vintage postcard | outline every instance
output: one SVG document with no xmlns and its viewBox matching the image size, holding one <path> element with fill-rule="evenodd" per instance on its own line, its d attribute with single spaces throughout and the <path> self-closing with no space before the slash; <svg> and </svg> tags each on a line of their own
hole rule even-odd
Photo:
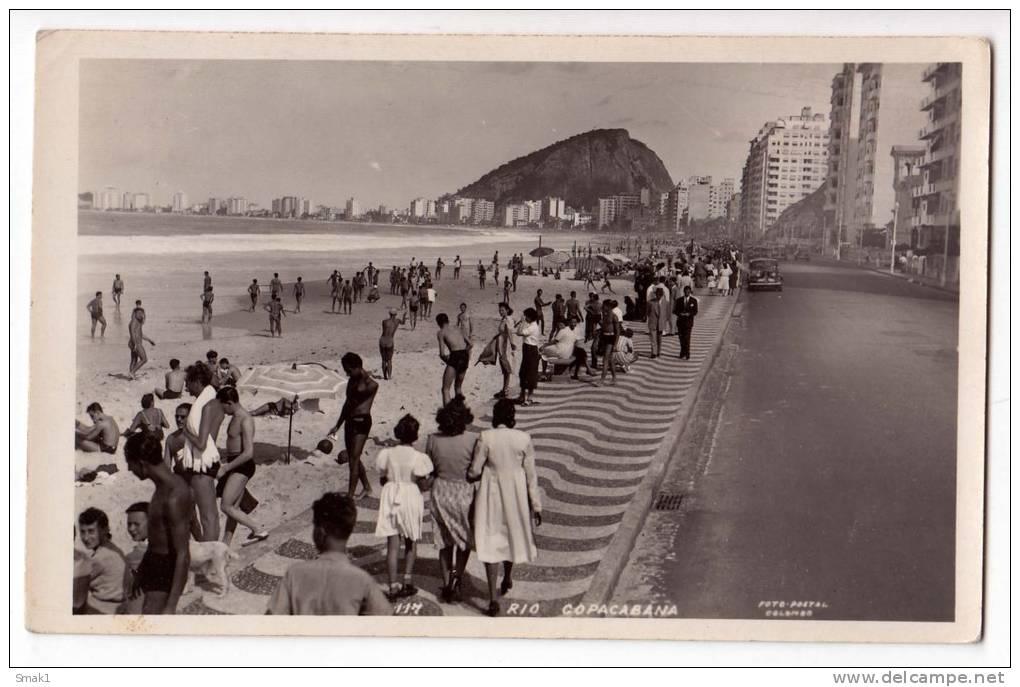
<svg viewBox="0 0 1020 687">
<path fill-rule="evenodd" d="M 333 35 L 51 31 L 37 38 L 26 627 L 48 633 L 297 634 L 919 642 L 969 642 L 982 635 L 982 603 L 990 60 L 987 43 L 965 38 L 733 38 Z"/>
</svg>

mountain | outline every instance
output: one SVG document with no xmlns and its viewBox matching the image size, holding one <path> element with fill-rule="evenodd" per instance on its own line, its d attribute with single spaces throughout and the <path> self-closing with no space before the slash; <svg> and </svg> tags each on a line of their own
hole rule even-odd
<svg viewBox="0 0 1020 687">
<path fill-rule="evenodd" d="M 563 198 L 567 205 L 577 208 L 594 206 L 598 198 L 620 193 L 636 193 L 645 187 L 656 193 L 669 191 L 673 185 L 672 179 L 659 157 L 643 143 L 631 137 L 626 129 L 595 129 L 561 141 L 506 163 L 456 192 L 457 196 L 488 199 L 500 203 L 539 199 L 551 196 Z"/>
</svg>

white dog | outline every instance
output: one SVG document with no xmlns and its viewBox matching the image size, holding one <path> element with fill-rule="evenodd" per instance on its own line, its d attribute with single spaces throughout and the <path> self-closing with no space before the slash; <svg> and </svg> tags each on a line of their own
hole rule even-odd
<svg viewBox="0 0 1020 687">
<path fill-rule="evenodd" d="M 190 569 L 185 591 L 191 589 L 194 584 L 194 573 L 202 573 L 207 580 L 214 581 L 218 586 L 218 596 L 225 596 L 230 585 L 227 569 L 230 560 L 239 558 L 238 554 L 230 549 L 228 545 L 218 541 L 200 542 L 192 540 L 189 545 L 190 559 Z"/>
</svg>

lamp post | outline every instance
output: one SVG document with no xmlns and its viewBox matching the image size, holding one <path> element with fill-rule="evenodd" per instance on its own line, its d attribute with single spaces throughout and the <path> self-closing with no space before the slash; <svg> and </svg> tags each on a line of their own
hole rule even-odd
<svg viewBox="0 0 1020 687">
<path fill-rule="evenodd" d="M 894 204 L 893 217 L 892 240 L 891 253 L 890 274 L 895 274 L 896 249 L 897 231 L 898 212 L 899 206 L 899 200 L 897 199 Z"/>
</svg>

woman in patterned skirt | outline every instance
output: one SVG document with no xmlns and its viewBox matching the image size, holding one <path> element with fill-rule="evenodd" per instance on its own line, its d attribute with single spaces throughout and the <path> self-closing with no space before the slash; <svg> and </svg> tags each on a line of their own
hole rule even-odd
<svg viewBox="0 0 1020 687">
<path fill-rule="evenodd" d="M 473 544 L 473 533 L 471 523 L 471 508 L 475 493 L 475 486 L 467 481 L 467 473 L 470 466 L 477 434 L 465 430 L 474 419 L 470 409 L 464 405 L 464 397 L 458 395 L 436 413 L 436 421 L 440 432 L 429 435 L 426 445 L 426 452 L 435 467 L 431 504 L 432 513 L 442 540 L 439 558 L 444 585 L 441 594 L 442 601 L 449 602 L 460 601 L 462 580 Z"/>
</svg>

